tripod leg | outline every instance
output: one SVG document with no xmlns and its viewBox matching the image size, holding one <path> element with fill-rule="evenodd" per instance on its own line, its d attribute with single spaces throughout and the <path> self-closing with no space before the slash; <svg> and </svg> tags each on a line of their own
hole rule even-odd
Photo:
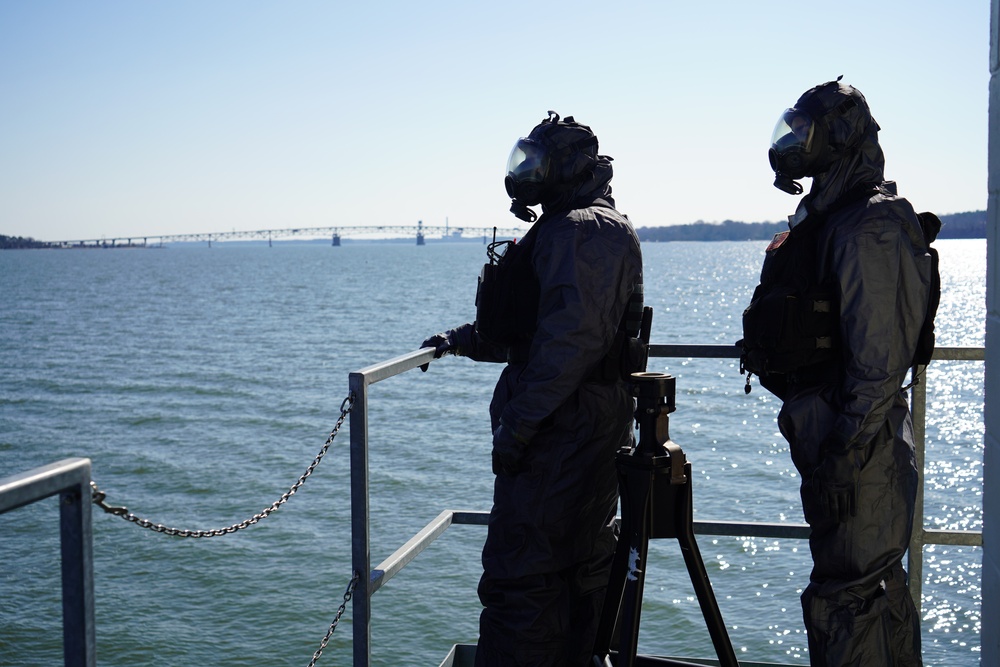
<svg viewBox="0 0 1000 667">
<path fill-rule="evenodd" d="M 632 666 L 635 662 L 649 534 L 649 511 L 652 473 L 648 470 L 627 469 L 619 473 L 622 509 L 621 531 L 613 562 L 613 566 L 594 649 L 594 664 L 599 666 L 605 664 L 616 629 L 620 631 L 617 666 Z"/>
<path fill-rule="evenodd" d="M 594 666 L 600 666 L 605 664 L 605 658 L 609 654 L 621 608 L 628 563 L 628 547 L 623 537 L 628 529 L 627 520 L 623 517 L 620 528 L 620 536 L 613 559 L 611 572 L 597 632 L 595 636 L 594 653 Z"/>
<path fill-rule="evenodd" d="M 628 513 L 634 517 L 628 533 L 623 532 L 622 539 L 626 541 L 627 557 L 623 597 L 619 622 L 621 635 L 618 650 L 617 667 L 633 667 L 636 657 L 649 537 L 651 489 L 653 472 L 649 470 L 636 470 L 631 473 L 626 495 L 627 506 L 623 500 L 623 517 L 628 506 Z"/>
<path fill-rule="evenodd" d="M 720 667 L 739 667 L 739 665 L 709 580 L 706 568 L 696 542 L 693 527 L 691 477 L 690 464 L 687 464 L 686 472 L 688 481 L 686 490 L 680 494 L 680 501 L 676 507 L 678 527 L 677 537 L 687 568 L 720 663 Z"/>
</svg>

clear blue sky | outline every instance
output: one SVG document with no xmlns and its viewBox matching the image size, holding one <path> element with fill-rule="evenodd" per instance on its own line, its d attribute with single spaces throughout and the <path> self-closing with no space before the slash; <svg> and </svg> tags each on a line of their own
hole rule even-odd
<svg viewBox="0 0 1000 667">
<path fill-rule="evenodd" d="M 67 240 L 272 228 L 426 223 L 476 227 L 514 225 L 502 181 L 509 149 L 552 109 L 593 126 L 602 152 L 615 157 L 614 196 L 637 227 L 730 219 L 748 221 L 779 220 L 794 209 L 796 199 L 773 188 L 766 153 L 775 119 L 807 88 L 840 75 L 864 93 L 881 127 L 888 174 L 917 208 L 946 213 L 985 209 L 987 202 L 987 148 L 989 8 L 988 0 L 843 0 L 833 3 L 726 0 L 619 2 L 389 2 L 172 0 L 168 2 L 12 0 L 0 3 L 0 234 Z"/>
</svg>

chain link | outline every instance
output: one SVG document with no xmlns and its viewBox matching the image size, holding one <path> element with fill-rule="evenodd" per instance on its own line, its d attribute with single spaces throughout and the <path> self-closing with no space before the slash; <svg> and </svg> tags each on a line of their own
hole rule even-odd
<svg viewBox="0 0 1000 667">
<path fill-rule="evenodd" d="M 314 667 L 328 644 L 338 625 L 340 620 L 346 609 L 348 603 L 351 599 L 355 588 L 360 577 L 359 573 L 355 571 L 348 585 L 343 597 L 343 601 L 338 610 L 334 619 L 320 645 L 309 663 L 308 667 Z"/>
<path fill-rule="evenodd" d="M 304 483 L 325 456 L 354 405 L 354 396 L 352 392 L 341 404 L 341 414 L 322 448 L 303 474 L 298 479 L 279 499 L 257 514 L 236 524 L 223 528 L 204 530 L 193 530 L 168 527 L 137 516 L 122 506 L 112 506 L 105 502 L 106 495 L 98 487 L 95 482 L 91 481 L 92 502 L 106 512 L 118 516 L 139 526 L 156 532 L 179 537 L 204 538 L 219 536 L 239 531 L 257 523 L 278 509 L 290 499 Z M 337 618 L 339 622 L 340 613 Z"/>
</svg>

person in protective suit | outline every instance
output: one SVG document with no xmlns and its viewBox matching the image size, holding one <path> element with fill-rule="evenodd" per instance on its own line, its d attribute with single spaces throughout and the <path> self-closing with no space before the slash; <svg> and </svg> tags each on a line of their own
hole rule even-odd
<svg viewBox="0 0 1000 667">
<path fill-rule="evenodd" d="M 623 341 L 637 334 L 642 308 L 642 267 L 639 241 L 629 220 L 616 210 L 611 194 L 611 158 L 598 154 L 598 141 L 589 127 L 551 113 L 512 149 L 505 183 L 516 216 L 530 222 L 536 218 L 529 206 L 541 205 L 542 214 L 518 243 L 509 243 L 497 264 L 485 266 L 478 293 L 476 321 L 428 338 L 422 347 L 436 347 L 435 357 L 451 353 L 482 361 L 507 362 L 496 385 L 490 409 L 493 438 L 494 497 L 482 559 L 484 571 L 478 588 L 482 606 L 476 666 L 589 665 L 616 542 L 615 517 L 618 497 L 615 452 L 633 444 L 633 401 L 622 375 L 642 368 L 625 368 Z"/>
<path fill-rule="evenodd" d="M 777 235 L 767 250 L 760 284 L 792 280 L 811 282 L 828 291 L 831 330 L 813 340 L 826 341 L 827 357 L 781 373 L 760 375 L 762 384 L 784 401 L 777 420 L 800 475 L 804 515 L 811 528 L 810 546 L 814 564 L 809 583 L 801 598 L 812 666 L 921 665 L 919 619 L 907 587 L 902 561 L 911 535 L 918 474 L 915 459 L 911 419 L 904 385 L 927 309 L 932 264 L 918 218 L 907 200 L 897 196 L 895 183 L 884 180 L 884 157 L 877 138 L 879 128 L 862 93 L 838 79 L 809 89 L 778 119 L 769 154 L 777 188 L 794 195 L 804 191 L 797 179 L 813 177 L 811 188 L 789 220 L 790 231 Z M 805 274 L 784 271 L 797 260 L 787 250 L 794 247 Z M 748 329 L 744 313 L 744 336 L 761 335 Z M 778 369 L 784 362 L 776 354 L 771 366 Z"/>
</svg>

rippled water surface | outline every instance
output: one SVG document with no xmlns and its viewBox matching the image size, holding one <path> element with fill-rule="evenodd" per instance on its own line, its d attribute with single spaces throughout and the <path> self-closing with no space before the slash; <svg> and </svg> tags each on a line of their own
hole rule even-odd
<svg viewBox="0 0 1000 667">
<path fill-rule="evenodd" d="M 302 474 L 330 433 L 348 389 L 348 373 L 414 349 L 429 334 L 471 319 L 476 278 L 486 252 L 479 244 L 386 245 L 217 245 L 144 250 L 0 252 L 0 341 L 0 477 L 76 455 L 92 459 L 95 479 L 112 502 L 165 525 L 198 530 L 238 523 L 271 504 Z M 347 428 L 324 461 L 287 505 L 259 524 L 233 535 L 199 540 L 156 535 L 101 512 L 93 516 L 99 665 L 306 665 L 319 645 L 351 578 Z M 488 402 L 499 367 L 450 357 L 371 388 L 372 562 L 380 562 L 444 508 L 488 510 L 490 495 Z M 758 387 L 747 397 L 734 360 L 653 359 L 649 367 L 678 377 L 671 434 L 693 462 L 696 519 L 801 522 L 796 472 L 774 423 L 778 402 Z M 484 529 L 462 525 L 451 529 L 373 599 L 373 658 L 377 665 L 437 665 L 453 643 L 475 642 L 479 606 L 475 594 Z M 808 660 L 798 601 L 811 566 L 806 542 L 702 536 L 698 542 L 733 642 L 742 659 L 805 665 Z M 647 302 L 654 307 L 653 343 L 731 343 L 740 337 L 740 314 L 756 281 L 764 243 L 654 243 L 644 246 Z M 61 662 L 58 519 L 54 498 L 0 517 L 0 666 Z M 935 362 L 928 373 L 925 527 L 978 530 L 982 527 L 983 362 Z M 981 551 L 977 548 L 930 546 L 924 552 L 923 642 L 926 665 L 978 665 Z M 678 549 L 669 539 L 651 542 L 639 649 L 645 653 L 711 657 L 711 644 Z M 985 312 L 985 241 L 939 241 L 945 292 L 938 318 L 939 346 L 982 346 Z M 350 608 L 319 664 L 350 664 Z"/>
</svg>

